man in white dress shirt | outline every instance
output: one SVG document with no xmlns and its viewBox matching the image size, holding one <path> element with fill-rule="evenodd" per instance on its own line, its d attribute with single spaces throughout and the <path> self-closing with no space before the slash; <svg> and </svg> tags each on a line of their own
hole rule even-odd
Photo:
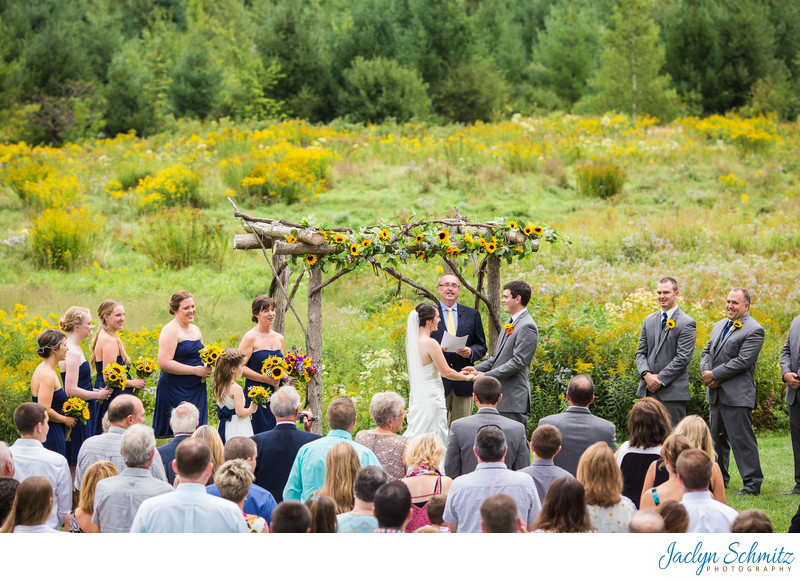
<svg viewBox="0 0 800 582">
<path fill-rule="evenodd" d="M 713 499 L 709 489 L 712 467 L 712 461 L 704 451 L 697 449 L 688 449 L 680 454 L 676 463 L 679 480 L 683 488 L 684 492 L 681 502 L 686 509 L 689 516 L 689 524 L 688 533 L 729 533 L 731 525 L 738 514 L 736 510 L 724 504 Z"/>
<path fill-rule="evenodd" d="M 48 417 L 45 407 L 37 403 L 29 402 L 19 405 L 14 413 L 14 423 L 21 436 L 9 449 L 13 455 L 15 472 L 13 477 L 20 483 L 30 476 L 41 476 L 49 480 L 53 488 L 54 495 L 52 512 L 46 524 L 57 531 L 72 506 L 72 490 L 68 463 L 64 456 L 44 448 L 43 444 L 46 439 L 49 429 Z"/>
</svg>

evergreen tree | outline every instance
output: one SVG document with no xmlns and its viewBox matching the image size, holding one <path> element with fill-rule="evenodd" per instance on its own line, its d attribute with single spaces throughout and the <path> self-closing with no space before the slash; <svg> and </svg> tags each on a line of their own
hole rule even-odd
<svg viewBox="0 0 800 582">
<path fill-rule="evenodd" d="M 601 64 L 590 83 L 592 94 L 578 103 L 575 110 L 598 113 L 614 110 L 628 114 L 635 119 L 640 115 L 648 114 L 663 120 L 671 119 L 677 113 L 679 102 L 675 90 L 670 87 L 670 76 L 660 73 L 665 61 L 665 50 L 659 39 L 659 30 L 652 17 L 653 0 L 620 0 L 620 4 L 614 8 L 612 16 L 612 27 L 602 35 L 602 44 Z"/>
</svg>

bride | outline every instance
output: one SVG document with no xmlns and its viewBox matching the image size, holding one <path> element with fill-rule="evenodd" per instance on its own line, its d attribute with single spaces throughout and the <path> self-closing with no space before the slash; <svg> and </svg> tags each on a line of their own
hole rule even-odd
<svg viewBox="0 0 800 582">
<path fill-rule="evenodd" d="M 442 376 L 455 381 L 472 381 L 476 376 L 472 374 L 462 374 L 450 368 L 445 359 L 440 344 L 429 336 L 437 328 L 441 319 L 437 308 L 432 304 L 423 302 L 410 312 L 407 322 L 406 347 L 410 387 L 409 400 L 408 428 L 404 435 L 410 439 L 420 434 L 431 433 L 439 437 L 445 445 L 448 437 L 447 417 Z"/>
</svg>

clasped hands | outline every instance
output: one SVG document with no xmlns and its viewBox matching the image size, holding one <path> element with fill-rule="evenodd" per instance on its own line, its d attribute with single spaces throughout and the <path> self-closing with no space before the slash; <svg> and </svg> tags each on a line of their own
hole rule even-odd
<svg viewBox="0 0 800 582">
<path fill-rule="evenodd" d="M 800 377 L 797 373 L 791 372 L 787 372 L 783 377 L 784 381 L 788 384 L 789 387 L 796 389 L 800 389 Z"/>
<path fill-rule="evenodd" d="M 709 369 L 701 373 L 701 379 L 706 386 L 713 389 L 719 388 L 719 385 L 714 378 L 712 373 Z"/>
<path fill-rule="evenodd" d="M 462 369 L 459 373 L 465 376 L 467 381 L 472 381 L 481 377 L 484 376 L 484 373 L 476 370 L 473 366 L 467 366 Z"/>
<path fill-rule="evenodd" d="M 660 380 L 657 375 L 650 372 L 647 372 L 643 378 L 646 383 L 646 389 L 650 392 L 655 392 L 664 385 Z"/>
</svg>

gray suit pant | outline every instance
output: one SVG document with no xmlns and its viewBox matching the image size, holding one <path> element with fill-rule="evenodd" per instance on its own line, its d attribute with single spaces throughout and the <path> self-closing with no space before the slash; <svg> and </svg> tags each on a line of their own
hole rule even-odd
<svg viewBox="0 0 800 582">
<path fill-rule="evenodd" d="M 673 428 L 687 415 L 686 411 L 687 405 L 686 401 L 664 401 L 658 396 L 659 392 L 657 391 L 654 393 L 648 392 L 647 395 L 653 397 L 663 404 L 669 414 Z"/>
<path fill-rule="evenodd" d="M 796 396 L 794 403 L 788 406 L 790 425 L 790 430 L 794 462 L 794 468 L 795 488 L 800 490 L 800 397 Z M 793 388 L 787 386 L 787 390 L 792 390 Z"/>
<path fill-rule="evenodd" d="M 727 405 L 710 405 L 710 428 L 724 482 L 726 486 L 731 478 L 728 471 L 730 451 L 732 447 L 737 466 L 743 481 L 743 488 L 759 494 L 763 478 L 756 439 L 752 427 L 751 410 L 747 407 L 725 406 Z"/>
</svg>

